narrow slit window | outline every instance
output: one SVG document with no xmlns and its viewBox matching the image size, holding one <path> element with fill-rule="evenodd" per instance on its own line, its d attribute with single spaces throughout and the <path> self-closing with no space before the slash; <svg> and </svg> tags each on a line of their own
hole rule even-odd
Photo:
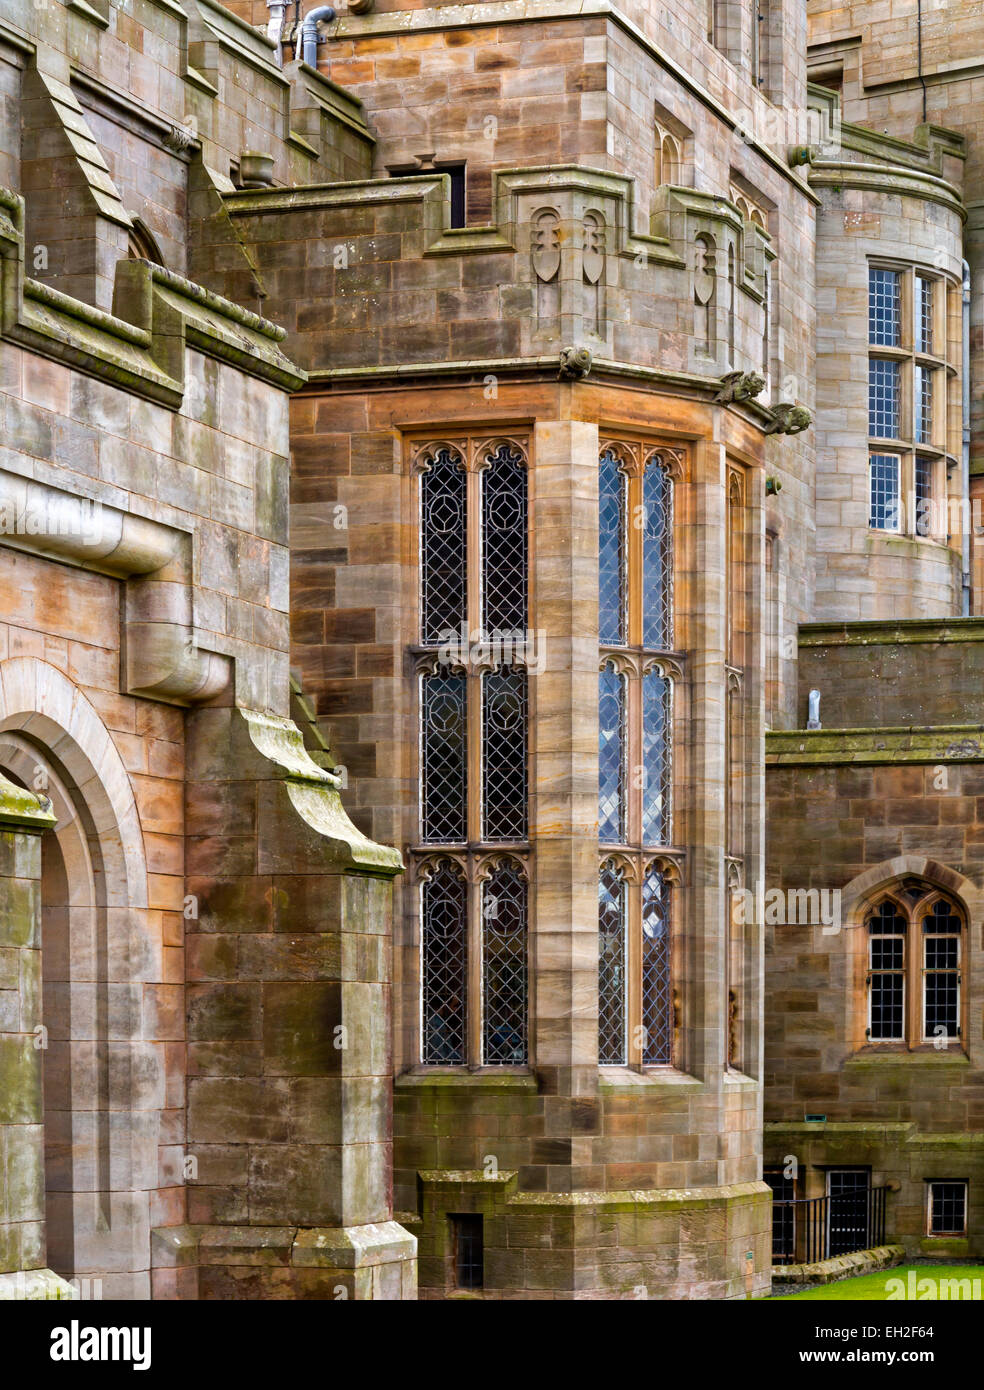
<svg viewBox="0 0 984 1390">
<path fill-rule="evenodd" d="M 527 752 L 528 702 L 526 672 L 520 668 L 503 666 L 483 676 L 483 731 L 482 754 L 483 792 L 482 814 L 483 839 L 488 842 L 518 842 L 526 839 L 528 831 Z"/>
<path fill-rule="evenodd" d="M 483 886 L 483 1061 L 485 1065 L 521 1065 L 527 1061 L 527 882 L 514 864 L 497 866 Z"/>
<path fill-rule="evenodd" d="M 445 641 L 449 633 L 457 634 L 466 618 L 466 499 L 467 477 L 460 458 L 449 450 L 442 449 L 435 454 L 421 480 L 421 616 L 422 640 L 425 644 Z"/>
<path fill-rule="evenodd" d="M 625 701 L 626 697 L 625 678 L 611 662 L 607 662 L 599 675 L 599 837 L 602 843 L 622 844 L 625 834 Z"/>
<path fill-rule="evenodd" d="M 645 875 L 642 892 L 642 1022 L 644 1031 L 643 1062 L 647 1065 L 669 1064 L 672 1059 L 673 1025 L 673 1006 L 671 984 L 670 889 L 662 872 L 652 865 Z"/>
<path fill-rule="evenodd" d="M 422 886 L 422 967 L 423 1061 L 428 1064 L 443 1065 L 463 1064 L 466 1060 L 467 990 L 467 884 L 459 866 L 446 861 L 437 867 Z"/>
<path fill-rule="evenodd" d="M 506 443 L 487 456 L 487 465 L 480 475 L 482 491 L 482 603 L 483 627 L 489 641 L 522 641 L 528 618 L 528 525 L 527 472 L 522 456 Z"/>
<path fill-rule="evenodd" d="M 916 276 L 917 351 L 929 354 L 934 353 L 934 281 L 926 276 Z"/>
<path fill-rule="evenodd" d="M 643 779 L 642 838 L 645 845 L 669 844 L 671 840 L 670 816 L 672 688 L 669 679 L 656 667 L 645 673 L 642 684 L 643 724 Z"/>
<path fill-rule="evenodd" d="M 626 478 L 620 467 L 617 455 L 609 450 L 601 455 L 599 474 L 599 618 L 600 640 L 603 644 L 619 644 L 626 640 Z"/>
<path fill-rule="evenodd" d="M 450 1215 L 452 1234 L 455 1287 L 461 1289 L 481 1289 L 484 1285 L 484 1235 L 482 1214 Z"/>
<path fill-rule="evenodd" d="M 651 649 L 670 650 L 673 646 L 673 481 L 659 456 L 653 456 L 647 465 L 643 480 L 643 645 Z"/>
<path fill-rule="evenodd" d="M 626 1065 L 626 916 L 625 883 L 619 870 L 610 863 L 602 867 L 599 883 L 598 1004 L 599 1032 L 598 1060 L 600 1065 Z"/>
</svg>

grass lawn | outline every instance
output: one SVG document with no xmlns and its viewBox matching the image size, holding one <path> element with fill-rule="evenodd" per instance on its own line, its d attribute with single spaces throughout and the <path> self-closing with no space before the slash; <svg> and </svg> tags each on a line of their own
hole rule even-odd
<svg viewBox="0 0 984 1390">
<path fill-rule="evenodd" d="M 873 1274 L 845 1279 L 804 1291 L 780 1296 L 776 1301 L 800 1300 L 825 1301 L 887 1301 L 893 1294 L 895 1299 L 943 1300 L 984 1299 L 984 1266 L 962 1265 L 928 1265 L 903 1265 Z M 944 1280 L 967 1281 L 961 1284 L 941 1286 Z"/>
</svg>

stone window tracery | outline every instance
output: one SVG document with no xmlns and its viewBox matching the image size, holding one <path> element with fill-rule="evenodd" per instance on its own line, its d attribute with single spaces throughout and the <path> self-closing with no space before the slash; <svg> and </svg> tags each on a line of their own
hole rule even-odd
<svg viewBox="0 0 984 1390">
<path fill-rule="evenodd" d="M 679 881 L 673 838 L 673 748 L 674 696 L 681 677 L 681 658 L 674 650 L 674 496 L 682 465 L 674 450 L 618 441 L 602 445 L 599 461 L 599 841 L 599 1061 L 601 1065 L 661 1066 L 673 1062 L 675 1008 L 672 981 L 672 886 Z"/>
<path fill-rule="evenodd" d="M 478 439 L 425 442 L 415 448 L 415 472 L 419 479 L 420 645 L 414 650 L 419 682 L 419 833 L 413 856 L 419 886 L 421 1007 L 420 1059 L 426 1066 L 524 1065 L 528 1060 L 528 956 L 530 664 L 534 642 L 528 627 L 529 591 L 528 453 L 525 439 Z"/>
<path fill-rule="evenodd" d="M 963 1000 L 965 992 L 962 971 L 964 925 L 963 914 L 949 898 L 929 884 L 912 880 L 881 896 L 864 914 L 864 947 L 866 954 L 866 1041 L 871 1044 L 949 1047 L 963 1036 Z"/>
</svg>

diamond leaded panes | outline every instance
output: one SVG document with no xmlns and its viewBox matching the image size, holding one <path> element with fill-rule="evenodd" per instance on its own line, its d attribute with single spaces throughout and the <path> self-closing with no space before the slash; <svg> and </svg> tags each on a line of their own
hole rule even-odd
<svg viewBox="0 0 984 1390">
<path fill-rule="evenodd" d="M 467 542 L 466 509 L 467 476 L 459 456 L 449 448 L 436 451 L 421 478 L 421 640 L 425 643 L 440 643 L 450 633 L 457 633 L 466 619 L 466 546 Z"/>
<path fill-rule="evenodd" d="M 482 727 L 483 798 L 482 803 L 483 839 L 489 842 L 518 842 L 527 838 L 527 738 L 528 708 L 526 672 L 520 668 L 503 666 L 483 676 Z"/>
<path fill-rule="evenodd" d="M 460 1064 L 466 1061 L 467 985 L 467 888 L 463 873 L 457 864 L 446 860 L 437 866 L 422 886 L 422 990 L 423 1061 L 428 1064 Z"/>
<path fill-rule="evenodd" d="M 671 737 L 671 682 L 656 667 L 645 673 L 642 680 L 643 732 L 643 806 L 642 813 L 643 843 L 649 845 L 670 843 Z"/>
<path fill-rule="evenodd" d="M 644 1030 L 643 1061 L 646 1065 L 669 1064 L 672 1059 L 673 1010 L 671 988 L 670 929 L 670 888 L 662 872 L 655 866 L 649 866 L 642 887 L 642 1022 Z"/>
<path fill-rule="evenodd" d="M 527 518 L 527 472 L 522 456 L 508 444 L 502 444 L 487 456 L 487 465 L 482 474 L 482 521 L 483 549 L 482 582 L 482 622 L 489 639 L 496 633 L 525 631 L 527 623 L 528 553 Z"/>
<path fill-rule="evenodd" d="M 439 666 L 435 674 L 424 676 L 421 682 L 422 748 L 421 826 L 422 840 L 426 843 L 452 844 L 466 842 L 467 836 L 466 757 L 467 747 L 466 676 Z"/>
<path fill-rule="evenodd" d="M 599 622 L 600 642 L 604 644 L 619 644 L 626 640 L 626 478 L 619 465 L 619 458 L 611 449 L 601 453 L 599 472 Z"/>
<path fill-rule="evenodd" d="M 610 862 L 602 867 L 599 880 L 599 927 L 598 1008 L 599 1030 L 598 1059 L 600 1065 L 626 1065 L 626 918 L 625 885 L 621 872 Z"/>
<path fill-rule="evenodd" d="M 524 1064 L 527 1059 L 527 882 L 514 864 L 504 864 L 496 867 L 483 886 L 482 906 L 483 928 L 483 1061 L 486 1065 L 503 1064 Z"/>
<path fill-rule="evenodd" d="M 599 674 L 599 837 L 602 843 L 622 843 L 625 835 L 625 677 L 608 661 Z"/>
<path fill-rule="evenodd" d="M 673 482 L 660 457 L 655 454 L 648 462 L 643 478 L 643 645 L 650 648 L 667 650 L 673 647 Z"/>
</svg>

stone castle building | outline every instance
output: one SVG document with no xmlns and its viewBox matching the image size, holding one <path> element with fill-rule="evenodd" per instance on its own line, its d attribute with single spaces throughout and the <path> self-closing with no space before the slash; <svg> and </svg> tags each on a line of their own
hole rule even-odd
<svg viewBox="0 0 984 1390">
<path fill-rule="evenodd" d="M 782 1201 L 883 1191 L 885 1236 L 913 1253 L 984 1254 L 984 701 L 984 559 L 971 504 L 984 490 L 981 205 L 977 17 L 934 9 L 902 29 L 876 6 L 520 0 L 447 7 L 366 0 L 307 16 L 272 0 L 0 0 L 0 518 L 0 1295 L 149 1298 L 738 1298 L 768 1293 Z"/>
</svg>

